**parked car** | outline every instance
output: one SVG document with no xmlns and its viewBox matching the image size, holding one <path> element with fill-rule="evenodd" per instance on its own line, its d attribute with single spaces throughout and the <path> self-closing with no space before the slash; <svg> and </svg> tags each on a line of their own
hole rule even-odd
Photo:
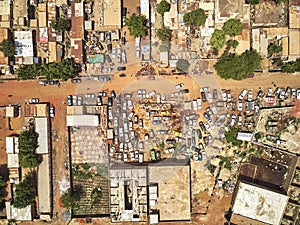
<svg viewBox="0 0 300 225">
<path fill-rule="evenodd" d="M 268 88 L 268 93 L 267 94 L 268 96 L 272 96 L 273 91 L 272 88 Z"/>
<path fill-rule="evenodd" d="M 300 88 L 298 88 L 297 91 L 296 99 L 299 100 L 300 98 Z"/>
<path fill-rule="evenodd" d="M 42 85 L 46 86 L 48 83 L 48 81 L 44 80 L 39 81 L 39 84 Z"/>
<path fill-rule="evenodd" d="M 248 93 L 248 100 L 249 102 L 253 100 L 253 93 L 254 92 L 250 91 Z"/>
<path fill-rule="evenodd" d="M 50 82 L 49 80 L 49 85 L 58 85 L 60 83 L 59 80 L 51 80 Z"/>
<path fill-rule="evenodd" d="M 197 129 L 197 133 L 198 139 L 202 139 L 202 134 L 200 129 Z"/>
<path fill-rule="evenodd" d="M 257 95 L 257 97 L 258 99 L 262 97 L 263 95 L 263 91 L 261 90 L 260 89 Z"/>
<path fill-rule="evenodd" d="M 203 114 L 204 116 L 208 121 L 211 120 L 207 112 L 204 112 Z"/>
<path fill-rule="evenodd" d="M 206 132 L 206 129 L 203 122 L 201 121 L 200 120 L 199 125 L 200 127 L 203 132 Z"/>
<path fill-rule="evenodd" d="M 183 88 L 184 86 L 184 84 L 182 83 L 178 84 L 174 87 L 177 89 Z"/>
<path fill-rule="evenodd" d="M 72 95 L 69 95 L 67 99 L 68 99 L 68 106 L 72 106 L 73 102 L 72 101 Z"/>
<path fill-rule="evenodd" d="M 296 89 L 292 89 L 291 92 L 291 97 L 293 100 L 296 96 Z"/>
<path fill-rule="evenodd" d="M 240 115 L 238 115 L 238 123 L 237 121 L 238 126 L 242 126 L 242 116 Z"/>
<path fill-rule="evenodd" d="M 206 96 L 204 91 L 201 91 L 201 94 L 202 102 L 206 102 Z"/>
<path fill-rule="evenodd" d="M 227 95 L 227 102 L 231 102 L 232 100 L 230 90 L 228 90 L 226 91 Z"/>
<path fill-rule="evenodd" d="M 39 101 L 39 99 L 37 98 L 31 98 L 29 101 L 29 103 L 33 103 L 32 104 L 40 102 Z"/>
<path fill-rule="evenodd" d="M 117 67 L 117 71 L 125 71 L 126 69 L 126 67 Z"/>
<path fill-rule="evenodd" d="M 243 107 L 242 109 L 242 100 L 238 100 L 238 111 L 242 111 Z"/>
<path fill-rule="evenodd" d="M 225 103 L 227 100 L 227 94 L 225 90 L 223 88 L 222 91 L 222 99 Z"/>
<path fill-rule="evenodd" d="M 179 91 L 180 94 L 184 94 L 189 93 L 189 89 L 183 89 Z"/>
<path fill-rule="evenodd" d="M 81 83 L 83 81 L 79 78 L 75 78 L 70 81 L 73 83 Z"/>
<path fill-rule="evenodd" d="M 242 100 L 244 98 L 248 91 L 245 89 L 244 89 L 239 96 L 239 99 Z"/>
<path fill-rule="evenodd" d="M 111 93 L 111 97 L 115 99 L 116 98 L 116 94 L 114 90 L 113 90 L 109 93 Z"/>
<path fill-rule="evenodd" d="M 213 89 L 213 99 L 218 99 L 218 94 L 217 89 Z"/>
<path fill-rule="evenodd" d="M 230 125 L 230 126 L 234 126 L 234 125 L 236 121 L 236 115 L 233 114 L 231 118 Z"/>
<path fill-rule="evenodd" d="M 55 108 L 52 106 L 50 106 L 49 111 L 50 117 L 52 117 L 53 118 L 55 114 Z"/>
<path fill-rule="evenodd" d="M 197 101 L 197 105 L 198 109 L 202 109 L 202 102 L 200 98 L 198 98 Z"/>
<path fill-rule="evenodd" d="M 102 68 L 102 73 L 109 73 L 113 71 L 113 68 L 111 67 L 107 68 Z"/>
</svg>

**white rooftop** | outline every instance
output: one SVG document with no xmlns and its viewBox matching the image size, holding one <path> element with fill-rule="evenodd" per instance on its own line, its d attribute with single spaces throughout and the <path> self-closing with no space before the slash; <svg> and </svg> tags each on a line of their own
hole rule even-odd
<svg viewBox="0 0 300 225">
<path fill-rule="evenodd" d="M 6 137 L 6 152 L 9 153 L 17 153 L 19 152 L 19 148 L 18 137 L 10 136 L 8 137 Z"/>
<path fill-rule="evenodd" d="M 7 168 L 19 168 L 19 160 L 18 153 L 14 153 L 16 154 L 7 154 Z"/>
<path fill-rule="evenodd" d="M 150 223 L 151 225 L 154 224 L 158 224 L 158 217 L 159 219 L 158 214 L 150 214 Z"/>
<path fill-rule="evenodd" d="M 42 154 L 42 162 L 39 164 L 38 169 L 38 209 L 39 213 L 51 214 L 51 210 L 50 195 L 51 197 L 50 188 L 50 175 L 49 166 L 50 168 L 49 161 L 49 156 L 48 154 L 44 154 L 43 156 Z"/>
<path fill-rule="evenodd" d="M 67 126 L 98 126 L 99 124 L 99 116 L 97 115 L 67 115 Z"/>
<path fill-rule="evenodd" d="M 49 153 L 48 138 L 48 121 L 47 117 L 36 117 L 35 120 L 35 130 L 38 134 L 38 148 L 36 149 L 36 153 L 39 154 L 45 154 Z"/>
<path fill-rule="evenodd" d="M 269 224 L 279 225 L 289 198 L 288 196 L 271 191 L 263 188 L 240 182 L 238 188 L 237 195 L 233 207 L 233 213 L 256 220 Z"/>
<path fill-rule="evenodd" d="M 28 206 L 24 208 L 20 209 L 16 208 L 9 202 L 5 202 L 6 210 L 7 219 L 10 220 L 14 220 L 12 219 L 19 221 L 31 221 L 32 219 L 32 214 L 31 205 Z"/>
<path fill-rule="evenodd" d="M 14 32 L 16 48 L 16 52 L 15 56 L 27 57 L 31 57 L 34 56 L 33 49 L 33 41 L 32 32 L 30 31 L 16 31 Z"/>
<path fill-rule="evenodd" d="M 245 141 L 249 141 L 248 142 L 252 140 L 253 134 L 254 133 L 242 132 L 238 132 L 237 136 L 237 140 Z"/>
</svg>

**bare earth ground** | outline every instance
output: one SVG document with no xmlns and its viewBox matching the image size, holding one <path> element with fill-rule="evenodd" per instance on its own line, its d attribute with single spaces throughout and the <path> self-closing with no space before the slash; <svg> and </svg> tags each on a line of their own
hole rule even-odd
<svg viewBox="0 0 300 225">
<path fill-rule="evenodd" d="M 58 200 L 61 195 L 59 191 L 59 182 L 67 173 L 63 167 L 65 142 L 66 134 L 65 120 L 66 110 L 66 96 L 68 95 L 86 91 L 87 88 L 94 86 L 96 90 L 100 90 L 103 85 L 99 82 L 95 81 L 89 81 L 85 84 L 81 84 L 83 88 L 79 91 L 80 87 L 69 82 L 65 82 L 61 84 L 60 89 L 56 86 L 40 86 L 37 81 L 8 81 L 0 84 L 0 105 L 4 106 L 8 104 L 21 103 L 24 108 L 24 102 L 33 97 L 39 97 L 41 102 L 52 102 L 56 110 L 56 115 L 52 122 L 52 127 L 58 131 L 59 142 L 54 141 L 53 150 L 54 160 L 54 188 L 54 216 L 57 212 L 58 219 L 63 210 L 59 205 Z M 272 75 L 266 74 L 262 75 L 255 74 L 254 78 L 241 81 L 223 80 L 216 76 L 211 75 L 199 76 L 196 81 L 188 76 L 165 76 L 164 78 L 171 80 L 173 84 L 178 83 L 184 83 L 186 87 L 190 88 L 192 98 L 197 97 L 199 93 L 199 85 L 203 86 L 210 82 L 217 85 L 221 88 L 230 89 L 234 92 L 238 93 L 244 88 L 256 90 L 260 87 L 265 90 L 269 87 L 274 87 L 274 83 L 278 86 L 300 87 L 300 80 L 294 75 L 286 75 L 280 74 Z M 206 192 L 199 193 L 199 198 L 206 202 L 209 197 L 211 201 L 205 217 L 198 215 L 193 216 L 192 222 L 179 223 L 177 222 L 172 224 L 211 224 L 215 225 L 224 223 L 223 217 L 224 213 L 224 209 L 228 209 L 231 200 L 231 196 L 227 196 L 219 191 L 219 194 L 215 193 L 211 199 Z M 132 65 L 132 68 L 128 67 L 127 77 L 123 78 L 115 75 L 113 81 L 105 84 L 103 88 L 115 89 L 117 93 L 121 92 L 123 88 L 136 80 L 134 76 L 130 77 L 139 66 Z M 3 141 L 7 135 L 11 134 L 12 132 L 7 131 L 7 119 L 4 119 L 4 111 L 1 107 L 0 112 L 0 164 L 6 164 L 5 142 Z M 93 224 L 110 224 L 108 219 L 93 220 Z M 24 125 L 21 118 L 18 123 L 16 119 L 12 123 L 15 127 L 20 129 Z M 55 219 L 51 222 L 54 224 L 66 224 Z M 43 224 L 41 222 L 35 221 L 34 224 Z M 32 224 L 34 223 L 21 223 L 24 224 Z M 16 130 L 13 132 L 18 132 L 21 130 Z M 10 97 L 7 95 L 13 95 Z"/>
</svg>

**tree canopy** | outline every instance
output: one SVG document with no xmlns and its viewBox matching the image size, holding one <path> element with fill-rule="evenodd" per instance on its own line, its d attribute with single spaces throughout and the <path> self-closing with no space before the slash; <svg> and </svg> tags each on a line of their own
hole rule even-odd
<svg viewBox="0 0 300 225">
<path fill-rule="evenodd" d="M 13 57 L 15 55 L 16 51 L 16 47 L 15 42 L 5 39 L 6 40 L 3 40 L 0 44 L 0 51 L 2 51 L 3 52 L 5 57 Z"/>
<path fill-rule="evenodd" d="M 169 12 L 171 7 L 170 3 L 165 0 L 162 0 L 157 6 L 157 12 L 162 15 L 166 12 Z"/>
<path fill-rule="evenodd" d="M 72 190 L 69 188 L 62 196 L 62 201 L 64 208 L 69 209 L 78 209 L 79 207 L 79 202 L 83 193 L 83 190 L 81 186 L 74 186 L 73 190 Z"/>
<path fill-rule="evenodd" d="M 231 40 L 228 40 L 226 44 L 228 49 L 230 49 L 232 46 L 235 50 L 239 44 L 240 43 L 236 40 L 235 40 L 229 39 Z"/>
<path fill-rule="evenodd" d="M 162 29 L 158 29 L 156 34 L 160 40 L 164 42 L 168 42 L 170 41 L 172 36 L 172 32 L 169 28 L 163 27 Z"/>
<path fill-rule="evenodd" d="M 23 180 L 17 185 L 16 186 L 15 193 L 16 195 L 14 201 L 14 207 L 19 208 L 24 208 L 29 205 L 30 205 L 34 202 L 36 194 L 35 189 L 33 182 L 33 176 L 30 172 L 30 174 L 27 174 Z"/>
<path fill-rule="evenodd" d="M 2 176 L 0 176 L 0 211 L 5 207 L 4 202 L 5 198 L 7 194 L 5 189 L 6 187 L 6 182 Z"/>
<path fill-rule="evenodd" d="M 183 20 L 187 25 L 196 26 L 200 26 L 204 24 L 205 24 L 206 18 L 207 18 L 203 9 L 200 8 L 200 9 L 195 10 L 188 13 L 184 15 Z"/>
<path fill-rule="evenodd" d="M 67 79 L 75 77 L 76 73 L 75 67 L 71 59 L 63 59 L 61 62 L 57 63 L 51 63 L 39 65 L 38 64 L 24 65 L 20 66 L 17 70 L 17 74 L 19 79 L 24 80 L 33 79 L 39 76 L 45 76 L 45 78 L 49 81 L 53 79 L 60 79 L 64 81 L 69 80 Z"/>
<path fill-rule="evenodd" d="M 211 40 L 210 38 L 210 43 L 213 48 L 220 49 L 225 45 L 226 41 L 226 36 L 224 31 L 222 30 L 216 29 L 212 35 Z"/>
<path fill-rule="evenodd" d="M 70 29 L 71 25 L 70 20 L 62 18 L 59 18 L 55 21 L 51 21 L 51 26 L 54 30 L 59 31 L 65 31 Z"/>
<path fill-rule="evenodd" d="M 249 4 L 259 4 L 260 0 L 247 0 L 245 1 Z"/>
<path fill-rule="evenodd" d="M 162 42 L 160 46 L 159 47 L 159 51 L 162 52 L 168 52 L 170 47 L 170 43 L 168 42 Z"/>
<path fill-rule="evenodd" d="M 19 154 L 20 164 L 22 168 L 33 168 L 37 167 L 39 163 L 38 158 L 36 154 L 36 149 L 38 146 L 37 137 L 37 133 L 33 130 L 35 129 L 29 129 L 28 131 L 24 131 L 20 134 L 19 139 Z"/>
<path fill-rule="evenodd" d="M 261 57 L 255 50 L 248 50 L 246 51 L 240 55 L 232 54 L 225 53 L 214 66 L 219 76 L 225 79 L 230 79 L 239 80 L 247 78 L 250 74 L 254 72 L 255 70 L 260 64 L 262 58 Z"/>
<path fill-rule="evenodd" d="M 125 22 L 128 27 L 129 31 L 130 31 L 130 35 L 136 37 L 142 37 L 146 35 L 147 28 L 146 25 L 146 17 L 143 15 L 138 16 L 134 13 L 128 18 L 126 18 Z"/>
<path fill-rule="evenodd" d="M 178 61 L 176 63 L 176 69 L 181 72 L 187 72 L 189 68 L 190 64 L 187 60 L 183 59 L 178 59 Z"/>
<path fill-rule="evenodd" d="M 242 30 L 242 24 L 240 20 L 238 19 L 230 19 L 224 23 L 223 28 L 222 28 L 225 33 L 226 34 L 231 36 L 235 36 L 240 34 Z"/>
<path fill-rule="evenodd" d="M 238 140 L 236 139 L 238 131 L 239 131 L 239 129 L 234 127 L 231 127 L 228 132 L 225 132 L 225 137 L 227 142 L 232 143 L 233 146 L 240 146 L 243 142 L 240 140 Z"/>
<path fill-rule="evenodd" d="M 282 46 L 278 45 L 275 43 L 270 43 L 268 46 L 268 54 L 271 55 L 275 53 L 279 53 L 282 52 Z"/>
</svg>

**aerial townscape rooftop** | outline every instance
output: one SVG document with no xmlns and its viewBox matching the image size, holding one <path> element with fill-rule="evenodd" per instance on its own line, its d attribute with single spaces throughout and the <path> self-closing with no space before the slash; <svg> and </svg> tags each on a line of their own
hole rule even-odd
<svg viewBox="0 0 300 225">
<path fill-rule="evenodd" d="M 40 224 L 75 225 L 83 224 L 106 225 L 112 224 L 169 225 L 300 225 L 300 0 L 29 0 L 0 0 L 0 224 Z"/>
</svg>

